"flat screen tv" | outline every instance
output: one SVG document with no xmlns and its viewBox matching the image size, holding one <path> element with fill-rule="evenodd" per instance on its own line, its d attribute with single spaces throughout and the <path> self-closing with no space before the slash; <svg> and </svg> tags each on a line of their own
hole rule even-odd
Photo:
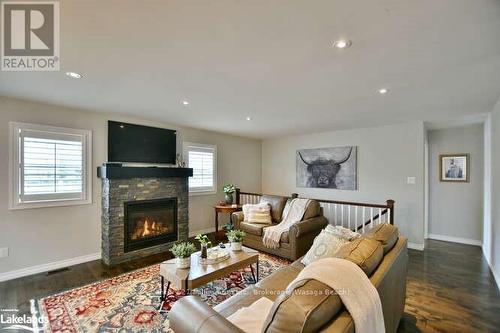
<svg viewBox="0 0 500 333">
<path fill-rule="evenodd" d="M 138 125 L 120 122 L 108 121 L 108 162 L 127 162 L 146 163 L 169 164 L 175 164 L 176 160 L 176 131 L 172 130 Z"/>
</svg>

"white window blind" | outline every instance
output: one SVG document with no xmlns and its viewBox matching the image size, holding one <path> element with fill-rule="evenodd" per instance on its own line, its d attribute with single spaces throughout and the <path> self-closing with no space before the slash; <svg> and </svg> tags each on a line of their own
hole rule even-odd
<svg viewBox="0 0 500 333">
<path fill-rule="evenodd" d="M 86 131 L 25 124 L 19 124 L 13 123 L 11 127 L 14 153 L 13 167 L 14 171 L 13 179 L 14 184 L 13 193 L 14 197 L 11 204 L 11 208 L 20 208 L 24 206 L 48 206 L 53 206 L 62 201 L 76 201 L 80 203 L 89 202 L 90 163 L 90 132 Z"/>
<path fill-rule="evenodd" d="M 215 192 L 217 187 L 216 183 L 217 179 L 216 166 L 216 162 L 217 158 L 216 153 L 216 147 L 211 145 L 188 143 L 184 143 L 184 155 L 189 168 L 193 168 L 193 177 L 189 177 L 189 188 L 190 192 Z"/>
</svg>

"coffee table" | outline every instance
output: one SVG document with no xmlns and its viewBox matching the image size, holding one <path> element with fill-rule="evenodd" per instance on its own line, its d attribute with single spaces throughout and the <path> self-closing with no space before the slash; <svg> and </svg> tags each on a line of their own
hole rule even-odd
<svg viewBox="0 0 500 333">
<path fill-rule="evenodd" d="M 230 250 L 230 244 L 225 244 L 230 256 L 227 260 L 214 264 L 204 265 L 200 264 L 200 251 L 196 252 L 191 255 L 191 267 L 186 269 L 177 269 L 175 259 L 168 260 L 160 264 L 161 289 L 161 307 L 171 286 L 176 289 L 184 289 L 188 295 L 191 290 L 198 287 L 220 278 L 224 277 L 237 270 L 250 266 L 254 282 L 258 282 L 259 270 L 259 252 L 255 250 L 246 247 L 242 247 L 242 251 L 234 251 Z M 256 264 L 256 274 L 254 274 L 253 265 Z M 165 289 L 165 281 L 168 283 Z"/>
</svg>

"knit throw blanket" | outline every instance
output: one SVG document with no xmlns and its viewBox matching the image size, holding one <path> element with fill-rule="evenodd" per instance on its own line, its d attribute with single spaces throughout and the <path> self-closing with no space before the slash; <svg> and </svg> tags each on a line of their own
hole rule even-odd
<svg viewBox="0 0 500 333">
<path fill-rule="evenodd" d="M 380 298 L 378 292 L 361 268 L 348 260 L 336 258 L 325 258 L 313 262 L 304 268 L 289 286 L 299 281 L 313 279 L 321 282 L 327 285 L 336 291 L 353 319 L 356 333 L 385 333 L 385 328 L 383 312 Z"/>
<path fill-rule="evenodd" d="M 288 210 L 282 221 L 277 225 L 265 228 L 264 231 L 263 243 L 266 247 L 270 248 L 275 249 L 279 248 L 280 244 L 280 239 L 283 233 L 289 230 L 291 226 L 300 221 L 301 221 L 308 206 L 310 201 L 309 199 L 301 199 L 297 198 L 292 200 Z"/>
</svg>

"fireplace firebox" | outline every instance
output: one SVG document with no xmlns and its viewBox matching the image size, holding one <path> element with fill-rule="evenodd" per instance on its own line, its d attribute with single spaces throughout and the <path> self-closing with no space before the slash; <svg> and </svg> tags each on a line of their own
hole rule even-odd
<svg viewBox="0 0 500 333">
<path fill-rule="evenodd" d="M 177 198 L 164 198 L 160 199 L 144 200 L 124 202 L 124 252 L 129 252 L 170 242 L 177 240 Z"/>
</svg>

